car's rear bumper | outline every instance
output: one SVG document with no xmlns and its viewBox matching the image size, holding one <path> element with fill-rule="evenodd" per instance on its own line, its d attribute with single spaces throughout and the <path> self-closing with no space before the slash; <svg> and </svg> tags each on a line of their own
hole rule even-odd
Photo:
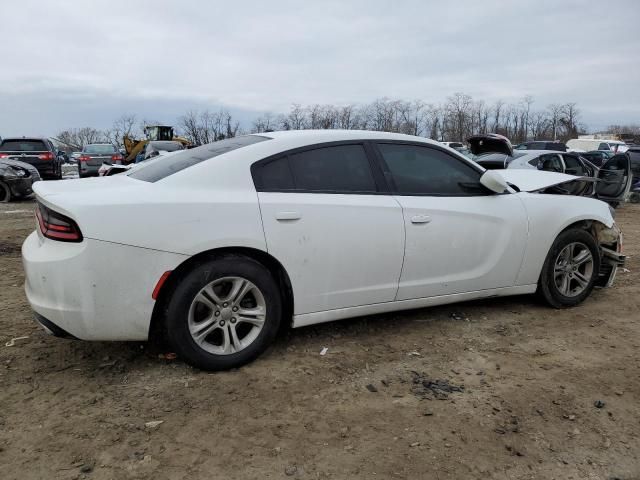
<svg viewBox="0 0 640 480">
<path fill-rule="evenodd" d="M 93 165 L 89 165 L 85 162 L 80 162 L 78 165 L 79 174 L 84 176 L 85 175 L 98 175 L 99 170 L 102 165 L 103 164 Z"/>
<path fill-rule="evenodd" d="M 25 285 L 26 296 L 34 312 L 62 331 L 74 337 L 85 340 L 147 340 L 154 302 L 151 296 L 157 281 L 165 271 L 172 270 L 187 257 L 181 255 L 89 239 L 79 243 L 60 242 L 42 238 L 37 232 L 32 232 L 21 247 L 26 280 Z"/>
</svg>

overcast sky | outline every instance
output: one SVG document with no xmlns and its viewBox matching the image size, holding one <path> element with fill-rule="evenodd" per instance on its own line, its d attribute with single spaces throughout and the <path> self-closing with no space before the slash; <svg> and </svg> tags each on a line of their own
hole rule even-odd
<svg viewBox="0 0 640 480">
<path fill-rule="evenodd" d="M 599 129 L 611 123 L 640 122 L 640 0 L 557 1 L 401 1 L 270 1 L 114 0 L 70 1 L 4 0 L 1 11 L 0 44 L 0 135 L 52 135 L 65 128 L 87 126 L 106 128 L 122 113 L 135 113 L 140 117 L 173 124 L 185 110 L 227 107 L 248 126 L 251 117 L 262 112 L 286 112 L 292 103 L 365 103 L 381 96 L 438 103 L 458 90 L 489 102 L 499 99 L 511 101 L 532 94 L 537 109 L 554 102 L 577 102 L 588 127 Z"/>
</svg>

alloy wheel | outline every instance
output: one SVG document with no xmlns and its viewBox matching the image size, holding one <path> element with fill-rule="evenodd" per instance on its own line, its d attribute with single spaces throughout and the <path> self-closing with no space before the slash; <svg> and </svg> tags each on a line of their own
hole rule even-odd
<svg viewBox="0 0 640 480">
<path fill-rule="evenodd" d="M 579 295 L 587 289 L 594 274 L 594 259 L 590 249 L 584 244 L 580 242 L 574 242 L 565 246 L 560 252 L 556 258 L 554 266 L 554 283 L 560 293 L 567 297 L 574 297 Z"/>
<path fill-rule="evenodd" d="M 245 278 L 233 276 L 221 278 L 211 282 L 201 289 L 192 301 L 188 315 L 188 327 L 192 338 L 199 347 L 208 352 L 217 355 L 227 355 L 239 352 L 252 344 L 259 335 L 264 325 L 267 310 L 264 296 L 257 286 Z"/>
</svg>

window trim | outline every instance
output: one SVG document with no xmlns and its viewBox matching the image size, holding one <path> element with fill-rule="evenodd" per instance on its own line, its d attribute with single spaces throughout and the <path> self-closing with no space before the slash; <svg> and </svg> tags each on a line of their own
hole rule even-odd
<svg viewBox="0 0 640 480">
<path fill-rule="evenodd" d="M 250 168 L 252 178 L 256 192 L 267 193 L 302 193 L 325 194 L 356 195 L 388 195 L 390 191 L 389 187 L 385 181 L 384 176 L 375 158 L 375 154 L 370 140 L 343 140 L 339 141 L 325 142 L 302 146 L 275 154 L 257 161 L 252 164 Z M 362 146 L 369 165 L 376 189 L 376 191 L 329 190 L 312 190 L 300 188 L 287 189 L 279 188 L 272 189 L 264 187 L 262 183 L 261 169 L 264 165 L 287 157 L 287 164 L 292 179 L 295 183 L 295 178 L 288 159 L 292 155 L 319 149 L 346 145 L 360 145 Z"/>
<path fill-rule="evenodd" d="M 375 140 L 371 142 L 376 156 L 376 160 L 379 164 L 384 176 L 385 182 L 387 183 L 390 193 L 396 196 L 425 197 L 464 197 L 487 196 L 495 194 L 485 188 L 480 184 L 479 179 L 486 170 L 481 166 L 465 158 L 460 158 L 454 155 L 446 149 L 437 145 L 413 141 L 397 140 L 386 140 Z M 393 178 L 392 174 L 385 161 L 381 151 L 378 147 L 379 144 L 392 144 L 414 146 L 425 148 L 438 151 L 449 157 L 453 160 L 464 164 L 478 173 L 478 182 L 479 188 L 486 190 L 482 192 L 470 192 L 466 194 L 440 193 L 405 193 L 399 192 Z"/>
</svg>

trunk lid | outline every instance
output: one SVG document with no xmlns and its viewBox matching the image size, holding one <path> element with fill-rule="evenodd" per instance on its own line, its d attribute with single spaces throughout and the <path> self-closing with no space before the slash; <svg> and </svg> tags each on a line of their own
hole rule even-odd
<svg viewBox="0 0 640 480">
<path fill-rule="evenodd" d="M 467 141 L 470 145 L 470 152 L 475 155 L 480 155 L 488 153 L 498 153 L 511 156 L 513 155 L 513 148 L 508 138 L 498 134 L 492 133 L 488 134 L 476 135 L 467 139 Z"/>
</svg>

